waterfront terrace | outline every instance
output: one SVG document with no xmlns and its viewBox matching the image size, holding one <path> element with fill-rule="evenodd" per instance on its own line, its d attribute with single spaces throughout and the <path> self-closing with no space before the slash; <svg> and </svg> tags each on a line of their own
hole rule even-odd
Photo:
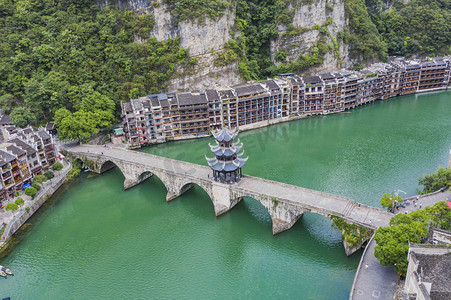
<svg viewBox="0 0 451 300">
<path fill-rule="evenodd" d="M 219 87 L 202 91 L 194 91 L 186 93 L 178 93 L 157 94 L 130 100 L 121 104 L 123 124 L 126 140 L 130 148 L 138 148 L 144 145 L 205 136 L 210 134 L 210 130 L 224 127 L 237 128 L 241 130 L 247 130 L 312 115 L 320 115 L 346 111 L 365 104 L 398 96 L 422 92 L 443 90 L 450 87 L 451 57 L 442 57 L 423 60 L 406 60 L 402 58 L 393 58 L 390 63 L 376 63 L 358 71 L 341 70 L 338 72 L 302 77 L 292 74 L 282 74 L 279 78 L 233 87 Z"/>
</svg>

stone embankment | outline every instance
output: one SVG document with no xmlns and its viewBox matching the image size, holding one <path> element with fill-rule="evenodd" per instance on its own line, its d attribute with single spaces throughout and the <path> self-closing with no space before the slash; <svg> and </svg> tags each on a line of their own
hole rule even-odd
<svg viewBox="0 0 451 300">
<path fill-rule="evenodd" d="M 59 188 L 65 181 L 68 174 L 71 168 L 71 163 L 65 163 L 63 169 L 52 179 L 48 185 L 42 188 L 42 189 L 29 206 L 28 211 L 24 206 L 20 211 L 16 213 L 12 220 L 8 221 L 2 219 L 1 222 L 4 223 L 8 223 L 1 237 L 0 244 L 0 249 L 6 246 L 9 238 L 40 208 L 53 193 L 55 193 Z"/>
</svg>

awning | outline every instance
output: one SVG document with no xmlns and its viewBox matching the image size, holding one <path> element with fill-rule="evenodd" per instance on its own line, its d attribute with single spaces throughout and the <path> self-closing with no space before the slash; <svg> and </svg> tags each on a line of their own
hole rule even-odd
<svg viewBox="0 0 451 300">
<path fill-rule="evenodd" d="M 24 184 L 22 187 L 23 191 L 24 190 L 28 187 L 31 187 L 31 184 Z"/>
</svg>

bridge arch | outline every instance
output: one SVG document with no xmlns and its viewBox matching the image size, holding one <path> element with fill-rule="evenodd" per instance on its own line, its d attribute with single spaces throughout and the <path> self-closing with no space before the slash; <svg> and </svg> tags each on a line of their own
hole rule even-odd
<svg viewBox="0 0 451 300">
<path fill-rule="evenodd" d="M 292 206 L 281 200 L 274 197 L 270 197 L 265 195 L 256 195 L 244 194 L 233 201 L 239 201 L 246 197 L 254 199 L 263 206 L 271 218 L 273 235 L 280 233 L 289 229 L 300 219 L 307 210 Z"/>
<path fill-rule="evenodd" d="M 105 160 L 101 165 L 99 169 L 99 173 L 101 174 L 109 170 L 115 168 L 113 167 L 118 167 L 120 170 L 120 168 L 117 164 L 110 160 Z M 122 170 L 121 171 L 123 174 Z M 123 175 L 125 176 L 124 173 Z"/>
<path fill-rule="evenodd" d="M 187 182 L 183 184 L 182 184 L 180 188 L 179 189 L 178 194 L 181 195 L 195 186 L 197 186 L 203 190 L 209 197 L 213 204 L 215 204 L 214 198 L 209 189 L 200 184 L 193 182 Z"/>
<path fill-rule="evenodd" d="M 273 217 L 271 214 L 270 209 L 256 197 L 250 196 L 242 196 L 235 199 L 236 203 L 240 202 L 245 206 L 247 207 L 247 212 L 249 216 L 255 219 L 258 223 L 265 224 L 269 221 L 271 227 L 273 223 Z"/>
</svg>

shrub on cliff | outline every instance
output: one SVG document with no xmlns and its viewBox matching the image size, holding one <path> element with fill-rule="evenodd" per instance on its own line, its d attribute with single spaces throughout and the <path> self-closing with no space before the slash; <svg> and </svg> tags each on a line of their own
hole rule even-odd
<svg viewBox="0 0 451 300">
<path fill-rule="evenodd" d="M 25 189 L 25 193 L 28 197 L 29 196 L 33 198 L 36 196 L 37 192 L 38 191 L 34 188 L 32 187 L 28 187 Z"/>
<path fill-rule="evenodd" d="M 58 162 L 54 163 L 52 166 L 52 170 L 55 171 L 59 171 L 64 168 L 63 167 L 62 163 Z"/>
<path fill-rule="evenodd" d="M 81 171 L 79 168 L 71 168 L 71 169 L 68 174 L 66 180 L 67 181 L 69 181 L 79 176 Z"/>
</svg>

